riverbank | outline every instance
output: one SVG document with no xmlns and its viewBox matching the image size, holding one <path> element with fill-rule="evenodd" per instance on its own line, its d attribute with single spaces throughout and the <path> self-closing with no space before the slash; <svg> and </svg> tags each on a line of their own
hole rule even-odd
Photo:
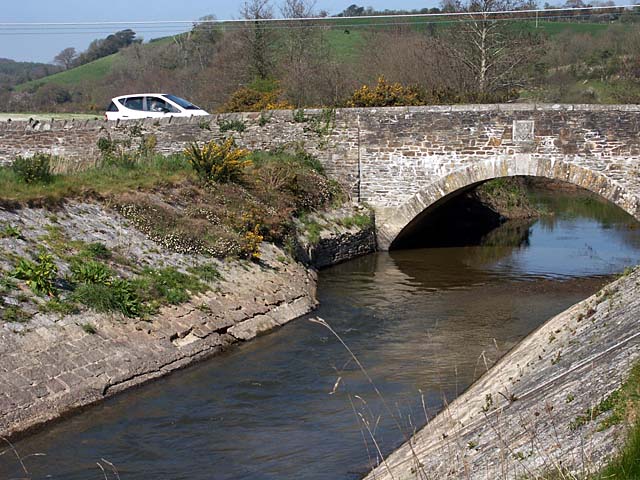
<svg viewBox="0 0 640 480">
<path fill-rule="evenodd" d="M 632 411 L 626 417 L 615 401 L 618 392 L 640 357 L 640 337 L 637 330 L 637 320 L 640 313 L 640 271 L 636 269 L 595 294 L 548 321 L 505 356 L 479 380 L 435 417 L 406 444 L 392 454 L 365 478 L 370 479 L 503 479 L 526 478 L 586 478 L 604 465 L 622 449 L 627 431 L 634 420 Z"/>
<path fill-rule="evenodd" d="M 207 288 L 180 304 L 163 306 L 156 314 L 146 318 L 128 318 L 123 315 L 89 311 L 67 314 L 42 309 L 34 312 L 28 322 L 15 317 L 12 322 L 5 318 L 0 333 L 0 354 L 3 360 L 0 375 L 0 436 L 9 438 L 126 389 L 164 375 L 220 352 L 232 345 L 247 340 L 298 317 L 316 307 L 315 288 L 316 275 L 273 245 L 262 244 L 260 263 L 245 261 L 224 261 L 161 250 L 158 245 L 136 229 L 124 218 L 96 204 L 79 203 L 67 205 L 53 213 L 43 209 L 24 209 L 14 212 L 0 211 L 1 223 L 14 225 L 22 238 L 4 238 L 0 241 L 17 255 L 34 248 L 25 238 L 40 238 L 55 226 L 60 238 L 80 242 L 99 242 L 110 251 L 126 255 L 129 262 L 149 268 L 172 268 L 185 270 L 199 263 L 208 265 L 208 272 L 217 272 L 207 280 Z M 18 306 L 24 304 L 27 290 L 3 293 L 3 311 L 11 308 L 17 316 Z"/>
</svg>

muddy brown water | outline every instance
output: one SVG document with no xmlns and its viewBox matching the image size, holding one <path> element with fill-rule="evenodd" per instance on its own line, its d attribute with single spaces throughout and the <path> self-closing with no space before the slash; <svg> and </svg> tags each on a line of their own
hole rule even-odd
<svg viewBox="0 0 640 480">
<path fill-rule="evenodd" d="M 104 479 L 97 462 L 112 470 L 101 458 L 114 464 L 123 480 L 174 479 L 358 479 L 384 454 L 389 453 L 466 387 L 517 342 L 550 317 L 591 294 L 629 265 L 640 263 L 640 232 L 633 221 L 612 206 L 570 195 L 557 195 L 538 199 L 556 214 L 527 224 L 508 223 L 488 236 L 482 246 L 426 249 L 374 254 L 320 272 L 319 288 L 320 309 L 313 313 L 326 319 L 356 355 L 383 396 L 383 402 L 338 340 L 324 327 L 303 318 L 207 362 L 116 397 L 15 444 L 32 479 Z M 9 451 L 0 457 L 0 479 L 25 477 L 15 457 Z"/>
</svg>

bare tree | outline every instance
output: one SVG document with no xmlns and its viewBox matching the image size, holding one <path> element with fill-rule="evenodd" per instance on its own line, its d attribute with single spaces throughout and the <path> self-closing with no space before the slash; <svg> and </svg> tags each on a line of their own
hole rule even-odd
<svg viewBox="0 0 640 480">
<path fill-rule="evenodd" d="M 284 33 L 282 41 L 283 45 L 282 72 L 283 83 L 289 99 L 297 106 L 308 105 L 315 102 L 318 97 L 318 84 L 315 80 L 322 78 L 326 79 L 325 72 L 333 69 L 329 55 L 328 45 L 324 38 L 324 28 L 311 20 L 303 20 L 317 16 L 314 0 L 285 0 L 280 9 L 282 16 L 289 19 L 299 19 L 299 21 L 291 22 Z"/>
<path fill-rule="evenodd" d="M 496 17 L 495 12 L 519 9 L 520 3 L 516 0 L 470 0 L 467 4 L 461 5 L 462 11 L 470 13 L 460 19 L 460 24 L 454 28 L 450 28 L 440 37 L 450 52 L 471 74 L 475 80 L 476 90 L 482 98 L 498 91 L 503 91 L 522 85 L 524 79 L 517 74 L 520 67 L 532 61 L 541 51 L 541 40 L 534 35 L 521 30 L 514 29 L 504 17 Z"/>
<path fill-rule="evenodd" d="M 244 43 L 250 59 L 250 65 L 254 75 L 261 79 L 267 79 L 273 73 L 274 65 L 274 55 L 273 51 L 274 39 L 273 31 L 262 20 L 273 18 L 273 11 L 269 0 L 247 0 L 242 5 L 240 11 L 242 18 L 247 20 L 243 34 Z"/>
<path fill-rule="evenodd" d="M 77 57 L 76 49 L 72 47 L 69 47 L 64 49 L 54 57 L 54 63 L 60 65 L 66 69 L 72 68 L 74 62 Z"/>
</svg>

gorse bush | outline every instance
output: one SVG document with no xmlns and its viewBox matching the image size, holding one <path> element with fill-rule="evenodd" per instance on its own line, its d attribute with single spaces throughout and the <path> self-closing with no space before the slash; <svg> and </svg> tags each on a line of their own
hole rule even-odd
<svg viewBox="0 0 640 480">
<path fill-rule="evenodd" d="M 404 86 L 399 83 L 388 83 L 383 76 L 379 77 L 376 85 L 372 88 L 366 85 L 356 90 L 347 102 L 347 106 L 352 107 L 377 107 L 400 106 L 413 106 L 423 104 L 420 88 L 413 86 Z"/>
<path fill-rule="evenodd" d="M 201 180 L 208 182 L 212 181 L 221 183 L 238 182 L 240 181 L 245 168 L 251 165 L 250 161 L 246 159 L 249 153 L 247 150 L 236 147 L 233 138 L 229 137 L 221 144 L 212 141 L 201 147 L 194 143 L 183 152 Z"/>
<path fill-rule="evenodd" d="M 47 154 L 37 154 L 32 157 L 16 157 L 11 167 L 17 178 L 21 181 L 27 184 L 44 183 L 48 183 L 52 180 L 51 167 L 51 156 Z"/>
<path fill-rule="evenodd" d="M 25 281 L 28 286 L 38 295 L 45 295 L 54 296 L 58 293 L 55 286 L 55 282 L 58 272 L 58 268 L 54 261 L 52 256 L 43 250 L 39 253 L 35 262 L 27 259 L 20 259 L 12 273 L 14 277 Z"/>
<path fill-rule="evenodd" d="M 279 99 L 283 92 L 280 90 L 276 90 L 265 92 L 253 88 L 243 87 L 233 93 L 227 103 L 222 106 L 219 110 L 221 112 L 242 112 L 251 111 L 256 112 L 268 110 L 284 110 L 294 108 L 291 104 L 286 101 Z"/>
</svg>

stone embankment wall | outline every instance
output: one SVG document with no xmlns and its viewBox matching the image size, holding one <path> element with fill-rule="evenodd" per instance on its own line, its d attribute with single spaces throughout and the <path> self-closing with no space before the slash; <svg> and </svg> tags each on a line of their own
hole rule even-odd
<svg viewBox="0 0 640 480">
<path fill-rule="evenodd" d="M 57 418 L 74 409 L 96 402 L 125 389 L 164 375 L 215 354 L 236 343 L 246 341 L 307 313 L 316 306 L 316 275 L 275 247 L 263 243 L 261 263 L 241 262 L 220 262 L 207 257 L 168 252 L 144 236 L 119 215 L 96 204 L 70 204 L 53 214 L 42 209 L 0 210 L 0 223 L 16 226 L 22 233 L 22 238 L 0 238 L 0 266 L 4 272 L 12 269 L 7 251 L 23 257 L 36 248 L 29 239 L 39 239 L 52 227 L 75 241 L 102 242 L 112 251 L 124 256 L 134 264 L 158 268 L 172 266 L 183 271 L 196 264 L 214 265 L 223 278 L 212 283 L 210 291 L 197 295 L 184 304 L 165 308 L 148 321 L 129 319 L 113 314 L 101 314 L 89 311 L 65 316 L 36 309 L 35 314 L 28 322 L 2 323 L 0 329 L 0 437 L 8 437 Z M 19 297 L 0 293 L 0 308 L 21 301 Z M 82 328 L 87 323 L 94 327 L 95 334 Z"/>
<path fill-rule="evenodd" d="M 373 211 L 364 206 L 356 204 L 352 205 L 346 205 L 338 209 L 310 214 L 306 219 L 307 223 L 297 220 L 299 232 L 303 232 L 298 239 L 298 245 L 296 256 L 303 262 L 316 268 L 324 268 L 368 254 L 376 252 L 375 220 Z M 315 226 L 317 238 L 312 238 L 309 232 L 311 223 Z"/>
<path fill-rule="evenodd" d="M 625 422 L 608 426 L 603 421 L 614 412 L 607 412 L 592 419 L 588 410 L 595 407 L 625 381 L 633 365 L 640 360 L 640 333 L 637 326 L 640 313 L 640 269 L 632 273 L 605 287 L 598 293 L 551 319 L 517 346 L 458 398 L 433 419 L 406 444 L 391 455 L 365 478 L 380 480 L 390 479 L 401 480 L 432 478 L 436 479 L 495 480 L 527 478 L 574 478 L 573 473 L 580 479 L 587 472 L 594 473 L 624 444 Z"/>
<path fill-rule="evenodd" d="M 10 162 L 15 156 L 44 151 L 67 158 L 72 167 L 95 163 L 98 157 L 97 140 L 102 137 L 137 142 L 149 134 L 157 137 L 157 151 L 167 153 L 178 152 L 194 141 L 204 141 L 232 134 L 240 145 L 255 149 L 271 149 L 294 144 L 301 145 L 320 159 L 329 174 L 348 187 L 354 200 L 366 202 L 375 208 L 378 221 L 378 243 L 381 248 L 388 248 L 400 232 L 422 213 L 447 195 L 479 182 L 500 176 L 531 175 L 567 181 L 596 192 L 640 218 L 640 174 L 637 167 L 640 156 L 640 105 L 552 105 L 506 104 L 323 110 L 292 111 L 234 114 L 207 117 L 119 122 L 96 121 L 10 122 L 0 124 L 0 162 Z M 244 131 L 226 130 L 232 121 L 241 122 Z"/>
</svg>

